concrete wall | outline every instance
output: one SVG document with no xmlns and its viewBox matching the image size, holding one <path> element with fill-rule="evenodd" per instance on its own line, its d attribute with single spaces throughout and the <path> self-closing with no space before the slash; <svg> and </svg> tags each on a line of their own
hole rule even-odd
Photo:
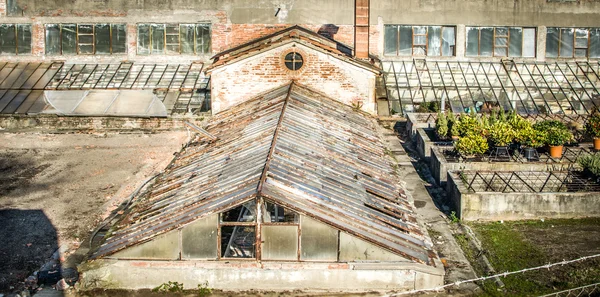
<svg viewBox="0 0 600 297">
<path fill-rule="evenodd" d="M 390 263 L 292 263 L 274 262 L 232 261 L 226 263 L 211 261 L 136 261 L 114 260 L 96 260 L 80 266 L 80 283 L 82 289 L 105 288 L 137 289 L 152 288 L 169 281 L 176 281 L 184 284 L 185 289 L 195 289 L 198 285 L 207 281 L 210 288 L 229 291 L 252 290 L 280 291 L 287 290 L 305 290 L 316 291 L 323 290 L 340 291 L 405 290 L 435 287 L 443 284 L 443 266 L 439 262 L 437 268 L 433 268 L 418 264 Z"/>
<path fill-rule="evenodd" d="M 205 117 L 185 119 L 169 118 L 138 118 L 116 117 L 69 117 L 49 115 L 36 115 L 34 116 L 0 116 L 0 131 L 4 132 L 23 131 L 27 130 L 48 132 L 57 131 L 144 131 L 152 132 L 157 131 L 187 129 L 186 120 L 201 127 L 203 122 L 211 115 Z"/>
<path fill-rule="evenodd" d="M 461 220 L 514 220 L 550 218 L 600 217 L 600 193 L 583 192 L 573 193 L 511 193 L 485 192 L 469 193 L 459 175 L 457 170 L 448 174 L 447 192 L 449 200 L 453 203 Z"/>
<path fill-rule="evenodd" d="M 375 91 L 375 74 L 329 55 L 295 42 L 277 47 L 262 53 L 215 69 L 211 74 L 211 101 L 213 113 L 217 113 L 230 107 L 239 104 L 264 92 L 291 82 L 292 80 L 324 93 L 330 97 L 349 105 L 358 101 L 363 102 L 362 109 L 372 114 L 376 114 Z M 304 66 L 297 71 L 289 71 L 283 63 L 283 57 L 292 50 L 301 54 L 304 59 Z"/>
<path fill-rule="evenodd" d="M 417 133 L 417 129 L 422 128 L 435 128 L 435 119 L 437 118 L 437 114 L 433 113 L 407 113 L 406 116 L 407 120 L 406 129 L 407 133 L 411 139 L 415 139 Z"/>
</svg>

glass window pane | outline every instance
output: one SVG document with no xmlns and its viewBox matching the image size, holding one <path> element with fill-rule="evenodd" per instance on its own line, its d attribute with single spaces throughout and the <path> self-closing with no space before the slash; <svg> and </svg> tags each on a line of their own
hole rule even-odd
<svg viewBox="0 0 600 297">
<path fill-rule="evenodd" d="M 495 42 L 495 46 L 499 47 L 497 46 L 503 47 L 507 46 L 508 42 L 508 38 L 506 37 L 496 37 Z"/>
<path fill-rule="evenodd" d="M 5 54 L 16 54 L 16 38 L 15 25 L 9 24 L 0 24 L 0 53 Z"/>
<path fill-rule="evenodd" d="M 95 24 L 95 54 L 110 54 L 110 44 L 111 40 L 110 31 L 110 26 L 107 24 Z"/>
<path fill-rule="evenodd" d="M 509 37 L 510 41 L 509 52 L 509 56 L 514 57 L 521 57 L 522 55 L 523 41 L 523 28 L 513 27 L 509 30 L 510 35 Z"/>
<path fill-rule="evenodd" d="M 261 229 L 262 251 L 262 260 L 298 260 L 298 226 L 275 226 L 263 225 Z"/>
<path fill-rule="evenodd" d="M 525 57 L 535 57 L 536 55 L 535 50 L 536 52 L 536 33 L 535 28 L 524 28 L 523 31 L 523 39 L 522 56 Z"/>
<path fill-rule="evenodd" d="M 557 28 L 547 28 L 546 45 L 546 57 L 548 57 L 553 58 L 558 57 L 559 41 L 559 29 Z"/>
<path fill-rule="evenodd" d="M 111 24 L 112 30 L 111 40 L 112 52 L 113 54 L 120 53 L 126 53 L 126 25 L 124 24 L 113 24 L 112 26 Z"/>
<path fill-rule="evenodd" d="M 587 49 L 575 49 L 575 57 L 587 57 Z"/>
<path fill-rule="evenodd" d="M 250 200 L 252 201 L 247 202 L 242 205 L 221 213 L 221 222 L 255 222 L 256 216 L 256 204 L 255 200 Z"/>
<path fill-rule="evenodd" d="M 480 56 L 492 56 L 493 42 L 493 28 L 480 28 Z"/>
<path fill-rule="evenodd" d="M 137 49 L 137 53 L 142 55 L 146 54 L 150 54 L 150 25 L 146 24 L 139 24 L 138 26 Z"/>
<path fill-rule="evenodd" d="M 194 54 L 194 39 L 195 25 L 193 24 L 181 24 L 180 27 L 181 52 L 183 54 Z"/>
<path fill-rule="evenodd" d="M 423 35 L 427 33 L 427 27 L 421 26 L 415 26 L 413 27 L 414 33 L 415 34 L 421 34 Z"/>
<path fill-rule="evenodd" d="M 497 47 L 495 48 L 494 49 L 494 56 L 501 57 L 506 57 L 507 55 L 507 47 Z"/>
<path fill-rule="evenodd" d="M 427 55 L 430 56 L 440 56 L 441 54 L 441 27 L 429 27 L 428 30 L 428 42 Z"/>
<path fill-rule="evenodd" d="M 594 28 L 590 30 L 590 46 L 589 57 L 592 58 L 600 58 L 600 28 Z"/>
<path fill-rule="evenodd" d="M 226 258 L 255 258 L 255 245 L 256 241 L 255 230 L 255 226 L 221 226 L 221 257 Z"/>
<path fill-rule="evenodd" d="M 340 252 L 339 261 L 405 261 L 405 258 L 386 250 L 368 242 L 340 231 Z"/>
<path fill-rule="evenodd" d="M 285 208 L 279 205 L 266 201 L 265 202 L 262 209 L 263 217 L 263 222 L 280 222 L 297 223 L 299 219 L 299 215 L 295 212 L 291 210 Z"/>
<path fill-rule="evenodd" d="M 218 215 L 212 215 L 210 216 L 196 221 L 186 226 L 182 230 L 182 258 L 189 259 L 217 259 L 217 241 Z"/>
<path fill-rule="evenodd" d="M 89 24 L 80 24 L 78 27 L 78 33 L 81 34 L 92 34 L 93 32 L 93 25 Z"/>
<path fill-rule="evenodd" d="M 466 56 L 478 56 L 479 54 L 479 28 L 473 27 L 467 27 L 467 41 Z"/>
<path fill-rule="evenodd" d="M 77 28 L 75 24 L 63 24 L 61 34 L 62 32 L 62 55 L 72 54 L 76 54 L 77 53 L 76 49 L 77 45 Z"/>
<path fill-rule="evenodd" d="M 31 25 L 27 24 L 19 24 L 21 25 L 17 25 L 17 31 L 18 53 L 21 54 L 30 54 L 31 52 Z"/>
<path fill-rule="evenodd" d="M 61 55 L 61 48 L 60 27 L 58 24 L 47 24 L 45 27 L 45 51 L 47 55 Z"/>
<path fill-rule="evenodd" d="M 508 28 L 504 27 L 497 27 L 496 30 L 496 37 L 501 36 L 508 36 Z"/>
<path fill-rule="evenodd" d="M 196 27 L 196 53 L 199 54 L 207 54 L 211 52 L 211 39 L 210 24 L 197 24 Z"/>
<path fill-rule="evenodd" d="M 426 36 L 424 35 L 415 35 L 414 38 L 413 45 L 425 45 L 426 43 Z"/>
<path fill-rule="evenodd" d="M 328 225 L 302 215 L 301 220 L 302 235 L 301 233 L 301 260 L 316 261 L 337 261 L 338 249 L 338 231 Z"/>
<path fill-rule="evenodd" d="M 412 26 L 400 26 L 400 40 L 399 55 L 412 55 L 412 34 L 413 36 Z"/>
<path fill-rule="evenodd" d="M 79 47 L 79 53 L 82 54 L 93 54 L 93 49 L 94 51 L 93 45 L 80 44 Z"/>
<path fill-rule="evenodd" d="M 455 28 L 453 27 L 443 27 L 442 42 L 442 55 L 445 56 L 454 56 L 455 40 Z"/>
<path fill-rule="evenodd" d="M 152 24 L 151 27 L 151 33 L 152 49 L 151 53 L 154 54 L 164 54 L 165 50 L 165 26 L 162 24 Z"/>
<path fill-rule="evenodd" d="M 384 55 L 397 55 L 398 39 L 398 26 L 396 25 L 385 25 L 384 32 Z"/>
<path fill-rule="evenodd" d="M 174 260 L 179 259 L 179 231 L 172 231 L 162 235 L 158 236 L 154 239 L 148 242 L 130 247 L 111 255 L 110 258 L 129 259 L 151 259 Z"/>
<path fill-rule="evenodd" d="M 167 24 L 166 27 L 166 38 L 165 36 L 166 44 L 166 50 L 167 54 L 178 54 L 180 53 L 179 44 L 179 36 L 180 38 L 179 29 L 179 25 Z"/>
<path fill-rule="evenodd" d="M 574 30 L 572 29 L 561 29 L 560 50 L 560 57 L 573 57 L 573 46 L 574 38 L 573 40 Z"/>
</svg>

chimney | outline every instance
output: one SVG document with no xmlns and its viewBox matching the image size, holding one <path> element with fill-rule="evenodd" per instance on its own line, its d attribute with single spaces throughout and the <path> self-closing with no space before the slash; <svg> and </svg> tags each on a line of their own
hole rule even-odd
<svg viewBox="0 0 600 297">
<path fill-rule="evenodd" d="M 355 58 L 364 59 L 368 59 L 369 53 L 369 20 L 370 0 L 355 0 L 355 16 L 354 39 L 354 52 Z"/>
</svg>

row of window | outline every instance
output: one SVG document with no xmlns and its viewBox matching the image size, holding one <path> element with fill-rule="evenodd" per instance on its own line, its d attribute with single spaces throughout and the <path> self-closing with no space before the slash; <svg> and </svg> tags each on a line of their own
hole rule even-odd
<svg viewBox="0 0 600 297">
<path fill-rule="evenodd" d="M 455 56 L 455 27 L 445 26 L 421 26 L 399 25 L 386 25 L 384 35 L 384 55 L 391 56 Z M 536 29 L 524 27 L 466 27 L 466 57 L 535 57 L 536 51 Z M 570 58 L 577 57 L 600 58 L 600 28 L 547 28 L 546 57 L 553 58 Z"/>
<path fill-rule="evenodd" d="M 0 24 L 0 54 L 26 54 L 31 53 L 31 24 Z"/>
</svg>

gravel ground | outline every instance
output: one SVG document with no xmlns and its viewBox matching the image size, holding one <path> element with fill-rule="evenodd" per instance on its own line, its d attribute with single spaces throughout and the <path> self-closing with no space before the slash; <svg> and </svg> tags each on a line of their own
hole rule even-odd
<svg viewBox="0 0 600 297">
<path fill-rule="evenodd" d="M 0 134 L 0 293 L 14 291 L 21 286 L 24 279 L 48 260 L 59 246 L 69 246 L 71 250 L 76 249 L 102 219 L 147 178 L 165 168 L 188 138 L 187 131 L 154 134 Z"/>
</svg>

